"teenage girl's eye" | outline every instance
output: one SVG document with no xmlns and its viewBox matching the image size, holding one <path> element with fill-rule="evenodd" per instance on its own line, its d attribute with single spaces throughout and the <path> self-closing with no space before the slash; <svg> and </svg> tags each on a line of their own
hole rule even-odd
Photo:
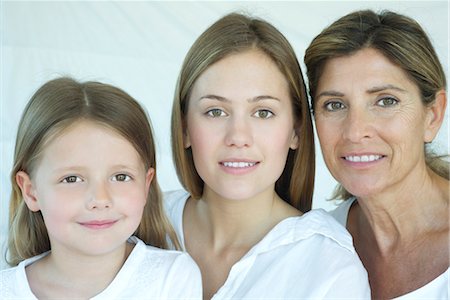
<svg viewBox="0 0 450 300">
<path fill-rule="evenodd" d="M 385 97 L 377 101 L 377 105 L 386 107 L 391 106 L 392 106 L 396 105 L 399 101 L 396 99 L 392 97 Z"/>
<path fill-rule="evenodd" d="M 116 174 L 118 175 L 114 175 L 112 179 L 114 181 L 126 182 L 131 180 L 131 177 L 129 175 L 123 174 Z"/>
<path fill-rule="evenodd" d="M 254 116 L 258 118 L 267 119 L 272 117 L 275 115 L 272 112 L 266 109 L 262 109 L 257 111 L 254 113 Z"/>
<path fill-rule="evenodd" d="M 63 179 L 61 182 L 66 183 L 73 183 L 80 182 L 83 180 L 80 177 L 73 175 L 69 176 L 68 176 L 64 178 Z"/>
<path fill-rule="evenodd" d="M 337 101 L 330 101 L 324 104 L 325 111 L 326 110 L 331 112 L 340 110 L 345 109 L 345 105 L 341 102 Z"/>
<path fill-rule="evenodd" d="M 210 117 L 216 118 L 217 117 L 225 116 L 225 112 L 223 110 L 216 108 L 212 109 L 211 109 L 206 112 L 206 114 Z"/>
</svg>

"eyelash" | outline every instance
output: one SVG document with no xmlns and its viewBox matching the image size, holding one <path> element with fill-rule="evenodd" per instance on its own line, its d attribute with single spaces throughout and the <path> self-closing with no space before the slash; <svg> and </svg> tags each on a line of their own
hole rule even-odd
<svg viewBox="0 0 450 300">
<path fill-rule="evenodd" d="M 252 115 L 258 118 L 267 119 L 271 118 L 276 115 L 271 111 L 267 109 L 259 109 Z M 222 117 L 227 115 L 223 110 L 218 108 L 207 110 L 205 114 L 209 117 L 214 118 Z M 267 113 L 267 116 L 261 116 L 261 113 Z M 215 115 L 215 113 L 220 113 L 219 115 Z"/>
<path fill-rule="evenodd" d="M 130 176 L 126 174 L 117 174 L 112 177 L 113 179 L 113 181 L 123 182 L 127 182 L 132 180 L 131 176 Z M 118 176 L 123 176 L 125 177 L 124 180 L 117 180 L 118 178 Z"/>
<path fill-rule="evenodd" d="M 127 182 L 132 180 L 132 177 L 126 174 L 121 173 L 113 176 L 112 177 L 112 181 L 119 182 Z M 69 175 L 71 176 L 64 177 L 61 181 L 61 183 L 71 184 L 74 183 L 81 182 L 83 181 L 79 176 L 73 175 Z M 119 175 L 120 177 L 124 176 L 123 177 L 122 179 L 119 179 Z"/>
<path fill-rule="evenodd" d="M 72 183 L 81 182 L 83 181 L 79 176 L 71 175 L 69 176 L 68 176 L 64 178 L 63 178 L 61 182 L 64 183 L 70 184 Z M 75 179 L 75 181 L 69 180 L 69 178 L 71 179 Z"/>
<path fill-rule="evenodd" d="M 396 98 L 392 97 L 384 97 L 376 101 L 377 105 L 384 107 L 394 106 L 398 104 L 399 102 Z M 386 104 L 381 105 L 380 103 L 386 100 L 389 100 L 393 102 L 393 103 L 385 105 Z"/>
<path fill-rule="evenodd" d="M 273 117 L 276 115 L 273 112 L 267 109 L 262 109 L 258 110 L 252 115 L 258 118 L 264 119 L 268 119 Z M 264 117 L 259 114 L 262 112 L 267 113 L 267 116 Z"/>
<path fill-rule="evenodd" d="M 214 118 L 221 117 L 225 115 L 226 115 L 224 111 L 222 109 L 216 108 L 215 108 L 208 110 L 205 114 L 209 117 Z M 221 114 L 219 115 L 214 115 L 214 112 L 218 112 Z"/>
<path fill-rule="evenodd" d="M 325 110 L 331 112 L 343 109 L 345 106 L 342 102 L 338 101 L 327 101 L 329 102 L 325 102 L 323 106 Z M 341 106 L 339 108 L 335 109 L 332 108 L 333 105 L 335 105 L 338 104 Z"/>
</svg>

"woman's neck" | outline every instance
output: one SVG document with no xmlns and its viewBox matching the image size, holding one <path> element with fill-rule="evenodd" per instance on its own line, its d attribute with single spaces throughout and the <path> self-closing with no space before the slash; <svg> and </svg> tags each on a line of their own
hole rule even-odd
<svg viewBox="0 0 450 300">
<path fill-rule="evenodd" d="M 412 178 L 402 184 L 381 193 L 368 197 L 358 197 L 358 204 L 353 210 L 353 218 L 352 223 L 354 228 L 348 230 L 361 230 L 367 232 L 368 228 L 373 233 L 373 237 L 379 246 L 388 252 L 391 247 L 400 242 L 407 242 L 416 240 L 419 235 L 429 232 L 443 229 L 443 227 L 448 228 L 449 208 L 449 181 L 428 170 L 423 176 Z"/>
<path fill-rule="evenodd" d="M 251 247 L 259 241 L 278 223 L 282 220 L 288 217 L 301 215 L 301 213 L 281 199 L 272 188 L 265 191 L 252 198 L 246 199 L 226 199 L 215 193 L 206 187 L 202 199 L 192 202 L 194 214 L 198 217 L 198 226 L 204 230 L 209 239 L 210 245 L 216 249 L 231 247 L 235 246 L 240 247 L 246 246 Z"/>
</svg>

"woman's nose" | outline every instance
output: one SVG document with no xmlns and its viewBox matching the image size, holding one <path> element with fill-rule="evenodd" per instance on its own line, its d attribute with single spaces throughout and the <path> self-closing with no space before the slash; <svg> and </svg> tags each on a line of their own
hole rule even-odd
<svg viewBox="0 0 450 300">
<path fill-rule="evenodd" d="M 225 142 L 227 146 L 234 146 L 239 148 L 243 147 L 247 147 L 253 144 L 253 138 L 251 120 L 248 120 L 241 116 L 237 117 L 236 116 L 230 118 L 227 125 L 226 130 L 227 130 L 226 135 Z"/>
</svg>

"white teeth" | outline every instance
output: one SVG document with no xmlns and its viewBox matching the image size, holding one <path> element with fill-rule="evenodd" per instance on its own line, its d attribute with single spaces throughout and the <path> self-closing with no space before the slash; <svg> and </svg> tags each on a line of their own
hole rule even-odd
<svg viewBox="0 0 450 300">
<path fill-rule="evenodd" d="M 247 162 L 225 162 L 222 164 L 226 167 L 239 168 L 244 168 L 253 166 L 257 163 Z"/>
<path fill-rule="evenodd" d="M 371 162 L 377 160 L 381 158 L 381 155 L 364 155 L 360 156 L 346 156 L 345 159 L 354 162 Z"/>
</svg>

